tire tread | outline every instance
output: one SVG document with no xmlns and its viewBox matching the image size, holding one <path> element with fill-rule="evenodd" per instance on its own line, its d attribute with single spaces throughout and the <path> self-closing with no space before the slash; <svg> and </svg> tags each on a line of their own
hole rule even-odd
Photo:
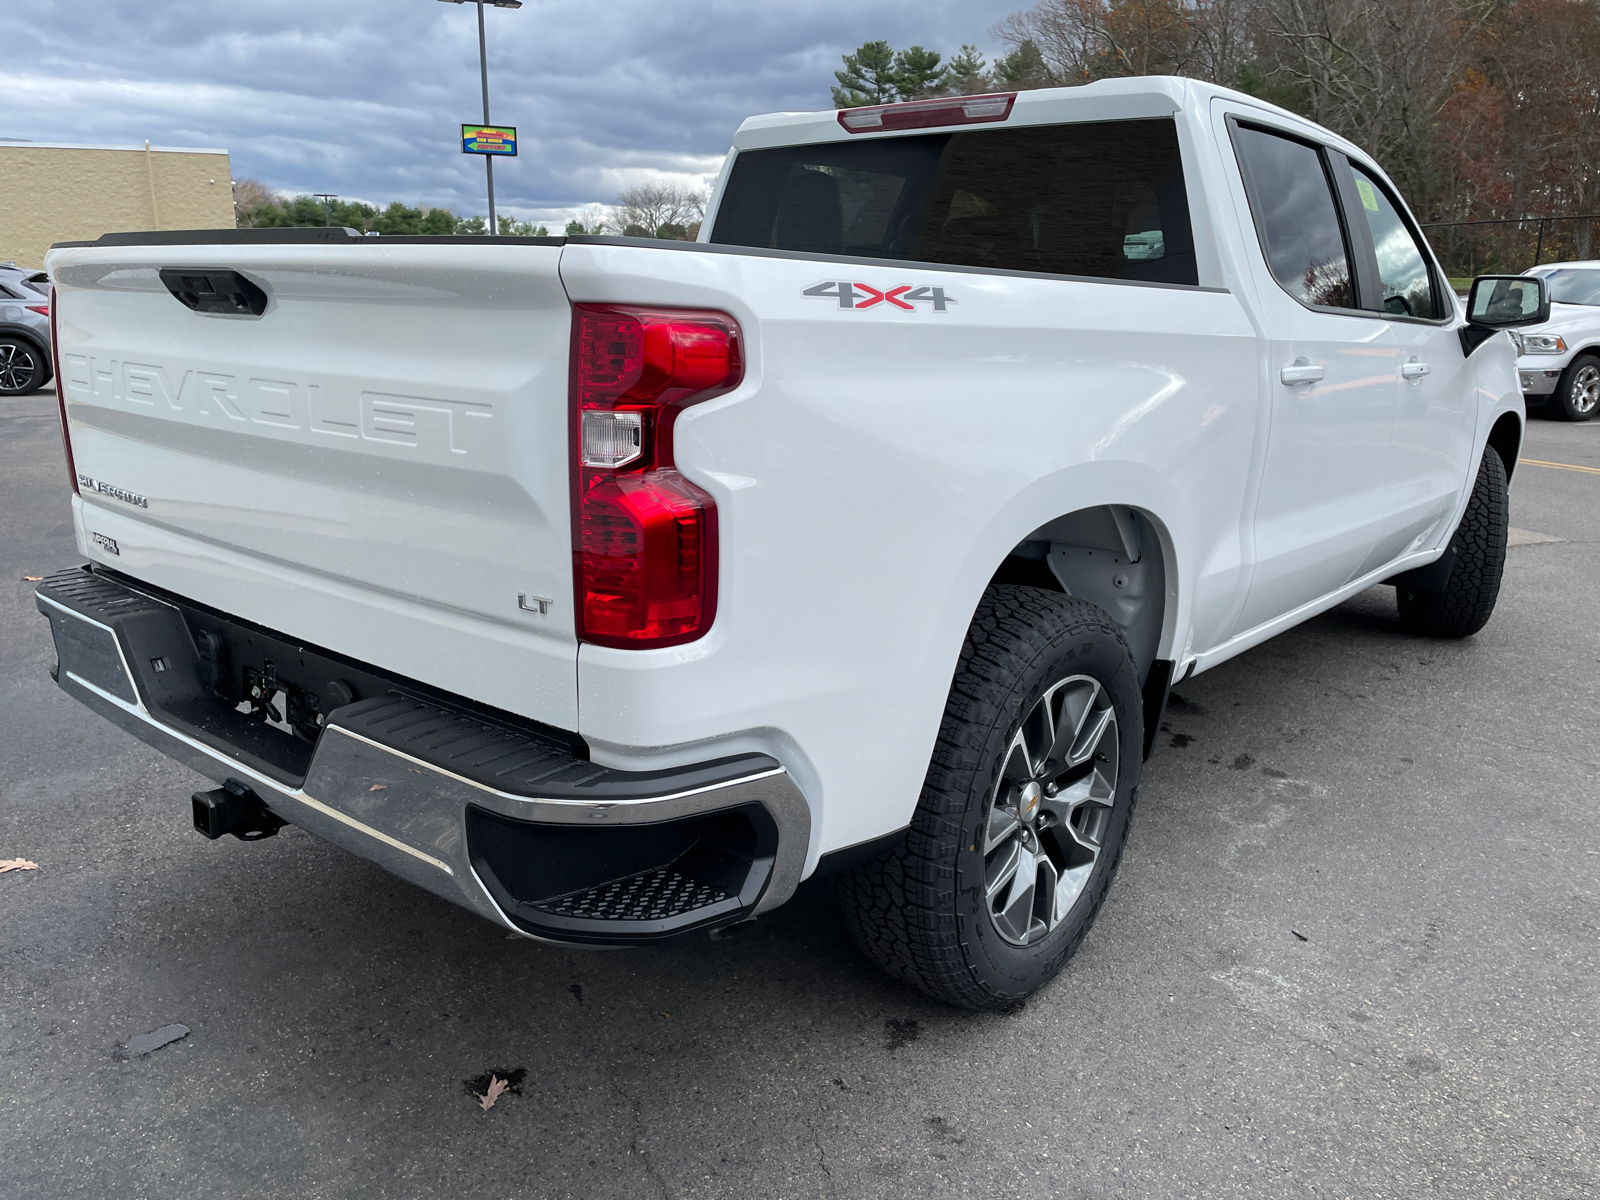
<svg viewBox="0 0 1600 1200">
<path fill-rule="evenodd" d="M 1509 501 L 1506 471 L 1498 452 L 1491 448 L 1485 451 L 1469 502 L 1453 540 L 1457 556 L 1444 591 L 1431 592 L 1397 587 L 1397 601 L 1402 625 L 1410 633 L 1443 638 L 1464 638 L 1480 631 L 1493 613 L 1502 581 L 1509 528 Z"/>
<path fill-rule="evenodd" d="M 1018 1003 L 1032 988 L 1006 993 L 984 983 L 968 959 L 955 913 L 956 863 L 963 838 L 963 822 L 979 773 L 989 770 L 984 743 L 997 722 L 1020 718 L 1004 710 L 1016 699 L 1016 682 L 1040 659 L 1086 633 L 1112 640 L 1121 648 L 1129 672 L 1133 663 L 1119 629 L 1099 607 L 1055 592 L 1015 585 L 994 585 L 984 595 L 965 639 L 922 791 L 907 837 L 896 850 L 842 874 L 838 885 L 848 928 L 865 953 L 886 972 L 943 1001 L 969 1009 L 1002 1009 Z M 1064 942 L 1046 969 L 1046 978 L 1058 971 L 1077 949 L 1097 913 L 1117 868 L 1130 822 L 1124 820 L 1109 852 L 1109 869 L 1099 875 L 1088 919 Z"/>
</svg>

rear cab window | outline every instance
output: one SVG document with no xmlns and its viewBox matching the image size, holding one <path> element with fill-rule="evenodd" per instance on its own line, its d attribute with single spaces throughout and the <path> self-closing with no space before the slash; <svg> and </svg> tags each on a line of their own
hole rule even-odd
<svg viewBox="0 0 1600 1200">
<path fill-rule="evenodd" d="M 1198 282 L 1193 236 L 1174 120 L 1168 118 L 1063 124 L 913 135 L 742 151 L 734 162 L 710 240 L 715 244 L 1118 280 L 1194 285 Z"/>
</svg>

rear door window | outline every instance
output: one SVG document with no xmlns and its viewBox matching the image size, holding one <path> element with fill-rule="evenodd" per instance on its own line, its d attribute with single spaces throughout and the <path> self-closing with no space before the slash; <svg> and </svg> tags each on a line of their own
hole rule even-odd
<svg viewBox="0 0 1600 1200">
<path fill-rule="evenodd" d="M 1197 284 L 1194 246 L 1175 124 L 1170 118 L 981 130 L 825 143 L 741 152 L 735 161 L 717 216 L 711 242 L 764 248 L 1114 279 Z"/>
<path fill-rule="evenodd" d="M 1310 144 L 1241 124 L 1234 126 L 1234 140 L 1257 230 L 1272 274 L 1282 288 L 1301 303 L 1318 308 L 1356 309 L 1350 259 L 1330 180 L 1320 151 Z"/>
</svg>

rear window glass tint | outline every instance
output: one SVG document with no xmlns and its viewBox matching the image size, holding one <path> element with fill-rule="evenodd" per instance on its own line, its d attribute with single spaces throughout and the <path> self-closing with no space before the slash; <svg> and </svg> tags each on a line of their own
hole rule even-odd
<svg viewBox="0 0 1600 1200">
<path fill-rule="evenodd" d="M 1175 126 L 1169 118 L 930 134 L 746 151 L 737 157 L 713 228 L 712 242 L 787 250 L 1106 278 L 1194 284 L 1197 280 L 1193 241 Z"/>
<path fill-rule="evenodd" d="M 1318 307 L 1355 308 L 1355 296 L 1343 232 L 1320 151 L 1305 143 L 1243 125 L 1236 126 L 1235 144 L 1242 164 L 1249 198 L 1268 263 L 1278 283 L 1301 303 Z"/>
</svg>

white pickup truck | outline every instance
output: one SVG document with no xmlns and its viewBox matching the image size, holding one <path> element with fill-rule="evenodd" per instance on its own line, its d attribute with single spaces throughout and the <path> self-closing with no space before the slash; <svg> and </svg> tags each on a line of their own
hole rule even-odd
<svg viewBox="0 0 1600 1200">
<path fill-rule="evenodd" d="M 1009 1006 L 1053 977 L 1082 940 L 1111 882 L 1168 689 L 1383 580 L 1397 584 L 1401 622 L 1421 635 L 1467 636 L 1487 621 L 1498 591 L 1523 408 L 1508 327 L 1547 317 L 1546 285 L 1533 277 L 1479 279 L 1464 314 L 1390 182 L 1358 148 L 1281 109 L 1207 85 L 1154 77 L 1065 89 L 752 118 L 739 129 L 698 244 L 603 238 L 358 237 L 338 229 L 130 233 L 56 247 L 48 259 L 79 565 L 39 587 L 67 693 L 222 785 L 192 798 L 199 829 L 258 839 L 289 821 L 522 935 L 564 943 L 636 943 L 696 929 L 721 934 L 786 901 L 808 875 L 836 872 L 850 925 L 873 960 L 928 993 L 974 1009 Z"/>
<path fill-rule="evenodd" d="M 1588 421 L 1600 412 L 1600 261 L 1575 261 L 1534 267 L 1524 274 L 1541 276 L 1548 286 L 1552 312 L 1548 321 L 1539 327 L 1525 329 L 1514 335 L 1519 349 L 1518 368 L 1525 401 L 1542 406 L 1543 415 L 1557 420 Z"/>
</svg>

